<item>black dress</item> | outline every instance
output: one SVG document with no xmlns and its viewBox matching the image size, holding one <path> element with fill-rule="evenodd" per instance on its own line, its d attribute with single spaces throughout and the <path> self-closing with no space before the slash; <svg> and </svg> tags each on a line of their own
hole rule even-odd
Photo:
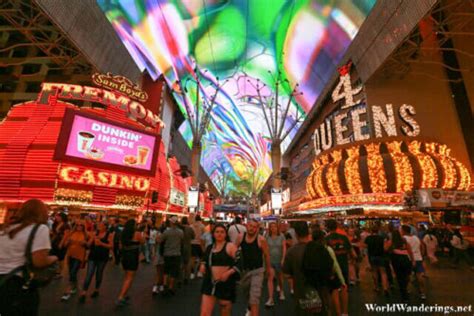
<svg viewBox="0 0 474 316">
<path fill-rule="evenodd" d="M 139 255 L 140 243 L 137 241 L 132 240 L 127 243 L 122 245 L 122 266 L 124 270 L 129 271 L 137 271 L 139 262 Z"/>
</svg>

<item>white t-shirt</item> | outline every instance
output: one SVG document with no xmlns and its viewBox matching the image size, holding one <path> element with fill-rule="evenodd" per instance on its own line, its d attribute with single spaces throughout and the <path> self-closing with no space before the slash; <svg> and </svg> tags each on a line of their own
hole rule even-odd
<svg viewBox="0 0 474 316">
<path fill-rule="evenodd" d="M 149 238 L 148 243 L 151 244 L 156 244 L 156 240 L 158 233 L 159 232 L 155 229 L 150 229 Z"/>
<path fill-rule="evenodd" d="M 192 244 L 199 245 L 201 244 L 201 237 L 202 235 L 205 231 L 205 226 L 200 222 L 202 221 L 197 221 L 191 225 L 192 230 L 193 229 L 195 237 L 191 242 Z"/>
<path fill-rule="evenodd" d="M 423 239 L 423 241 L 427 247 L 427 248 L 432 249 L 436 248 L 438 244 L 437 237 L 431 234 L 426 234 Z"/>
<path fill-rule="evenodd" d="M 229 238 L 232 243 L 235 243 L 239 235 L 245 233 L 246 231 L 246 227 L 240 224 L 232 224 L 228 230 L 228 234 Z"/>
<path fill-rule="evenodd" d="M 421 252 L 421 243 L 418 237 L 414 236 L 404 236 L 405 239 L 410 246 L 414 257 L 415 261 L 421 261 L 423 260 Z"/>
<path fill-rule="evenodd" d="M 29 236 L 34 224 L 33 224 L 24 228 L 15 235 L 13 239 L 10 239 L 8 233 L 0 233 L 0 274 L 6 274 L 18 267 L 26 264 L 25 251 Z M 39 250 L 51 249 L 51 245 L 49 233 L 49 228 L 43 224 L 39 226 L 32 244 L 32 253 Z M 15 224 L 11 229 L 18 227 Z"/>
</svg>

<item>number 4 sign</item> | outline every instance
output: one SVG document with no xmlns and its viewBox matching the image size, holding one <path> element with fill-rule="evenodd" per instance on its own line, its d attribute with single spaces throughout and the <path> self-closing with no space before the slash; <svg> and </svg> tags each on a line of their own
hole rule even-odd
<svg viewBox="0 0 474 316">
<path fill-rule="evenodd" d="M 341 109 L 345 109 L 353 106 L 359 104 L 359 101 L 354 101 L 354 96 L 361 92 L 362 86 L 352 89 L 351 79 L 350 75 L 350 71 L 352 64 L 351 60 L 349 63 L 339 68 L 338 70 L 340 74 L 340 80 L 336 87 L 333 91 L 332 96 L 333 101 L 336 102 L 342 99 L 346 100 L 341 108 Z"/>
</svg>

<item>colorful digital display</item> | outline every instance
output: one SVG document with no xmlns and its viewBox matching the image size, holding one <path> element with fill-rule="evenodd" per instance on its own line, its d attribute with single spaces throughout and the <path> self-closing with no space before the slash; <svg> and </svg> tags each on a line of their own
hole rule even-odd
<svg viewBox="0 0 474 316">
<path fill-rule="evenodd" d="M 60 139 L 62 140 L 58 146 L 57 155 L 66 160 L 74 160 L 84 165 L 99 165 L 108 167 L 112 166 L 121 170 L 131 170 L 153 175 L 153 170 L 156 166 L 155 147 L 156 149 L 157 136 L 133 129 L 128 128 L 106 120 L 81 113 L 71 111 L 66 114 L 61 132 Z"/>
<path fill-rule="evenodd" d="M 217 97 L 207 132 L 203 140 L 202 165 L 218 189 L 225 183 L 226 191 L 241 192 L 259 192 L 271 173 L 270 144 L 269 134 L 255 88 L 257 81 L 268 86 L 261 92 L 267 101 L 276 95 L 275 80 L 278 73 L 285 83 L 279 88 L 278 99 L 280 104 L 286 104 L 293 86 L 298 82 L 301 94 L 293 100 L 284 125 L 285 132 L 293 125 L 298 117 L 304 117 L 310 110 L 373 6 L 377 0 L 338 1 L 316 0 L 216 0 L 190 1 L 163 0 L 98 0 L 99 5 L 139 67 L 155 78 L 163 74 L 174 94 L 182 112 L 186 115 L 184 103 L 205 102 L 200 98 L 211 99 L 217 83 L 227 81 Z M 190 83 L 183 94 L 176 81 L 186 82 L 197 75 L 203 80 L 198 99 L 196 86 Z M 179 130 L 191 146 L 192 132 L 186 120 Z M 286 149 L 301 124 L 297 123 L 282 144 L 282 151 Z"/>
</svg>

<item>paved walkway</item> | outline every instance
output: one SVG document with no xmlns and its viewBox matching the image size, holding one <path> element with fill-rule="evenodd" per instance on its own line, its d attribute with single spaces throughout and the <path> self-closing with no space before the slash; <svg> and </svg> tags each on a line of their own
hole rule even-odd
<svg viewBox="0 0 474 316">
<path fill-rule="evenodd" d="M 106 269 L 100 297 L 95 299 L 88 298 L 85 304 L 79 304 L 77 294 L 67 303 L 59 302 L 66 284 L 65 278 L 55 281 L 42 291 L 40 315 L 65 315 L 69 316 L 78 315 L 154 315 L 172 316 L 185 315 L 199 315 L 200 305 L 200 280 L 195 280 L 178 290 L 177 295 L 173 297 L 155 297 L 150 294 L 155 275 L 153 266 L 141 264 L 130 293 L 132 305 L 116 310 L 114 303 L 122 281 L 122 270 L 110 262 Z M 446 264 L 428 269 L 427 290 L 428 299 L 424 302 L 414 297 L 411 303 L 415 304 L 436 305 L 463 305 L 474 304 L 474 273 L 466 268 L 457 270 L 448 268 Z M 398 293 L 396 289 L 391 298 L 386 299 L 381 295 L 374 292 L 370 275 L 364 267 L 361 274 L 362 283 L 350 288 L 349 315 L 371 315 L 365 308 L 365 303 L 377 303 L 381 304 L 398 302 Z M 293 315 L 293 302 L 286 288 L 287 300 L 283 302 L 277 302 L 274 308 L 265 309 L 264 304 L 266 297 L 266 290 L 262 300 L 260 316 Z M 234 305 L 232 315 L 244 315 L 246 305 L 241 296 Z M 85 270 L 80 270 L 80 280 L 84 278 Z M 372 315 L 383 315 L 379 313 L 372 313 Z M 416 293 L 413 288 L 411 293 Z M 214 315 L 219 315 L 215 310 Z M 468 314 L 474 315 L 474 312 Z"/>
</svg>

